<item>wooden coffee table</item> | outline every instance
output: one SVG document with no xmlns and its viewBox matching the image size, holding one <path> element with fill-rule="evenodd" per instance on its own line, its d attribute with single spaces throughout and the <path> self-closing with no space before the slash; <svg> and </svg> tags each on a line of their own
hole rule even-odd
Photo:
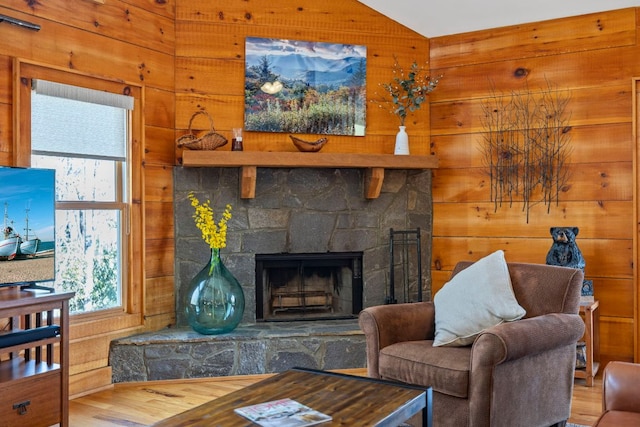
<svg viewBox="0 0 640 427">
<path fill-rule="evenodd" d="M 157 427 L 200 426 L 254 426 L 255 424 L 235 413 L 234 408 L 285 398 L 291 398 L 314 409 L 332 416 L 332 421 L 320 424 L 322 426 L 385 426 L 396 427 L 416 414 L 422 412 L 422 426 L 432 427 L 431 407 L 432 403 L 432 390 L 398 383 L 331 372 L 299 368 L 294 368 L 254 384 L 154 424 Z"/>
</svg>

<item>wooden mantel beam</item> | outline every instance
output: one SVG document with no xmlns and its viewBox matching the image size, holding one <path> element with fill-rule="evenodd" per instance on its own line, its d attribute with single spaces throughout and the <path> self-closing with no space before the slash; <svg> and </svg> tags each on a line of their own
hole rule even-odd
<svg viewBox="0 0 640 427">
<path fill-rule="evenodd" d="M 366 189 L 365 198 L 372 199 L 379 197 L 383 182 L 386 169 L 434 169 L 438 167 L 438 159 L 436 155 L 422 156 L 377 154 L 337 153 L 268 152 L 233 151 L 213 151 L 185 150 L 182 154 L 182 166 L 187 167 L 241 167 L 241 198 L 254 198 L 258 167 L 279 168 L 363 168 L 367 169 L 365 180 Z"/>
</svg>

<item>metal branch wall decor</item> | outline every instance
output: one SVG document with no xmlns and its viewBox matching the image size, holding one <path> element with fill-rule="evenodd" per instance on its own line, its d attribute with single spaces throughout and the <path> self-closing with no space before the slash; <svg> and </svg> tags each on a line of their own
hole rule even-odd
<svg viewBox="0 0 640 427">
<path fill-rule="evenodd" d="M 547 86 L 537 91 L 533 91 L 528 88 L 513 92 L 509 95 L 500 95 L 495 92 L 482 104 L 483 137 L 481 147 L 486 170 L 490 179 L 491 200 L 496 211 L 505 204 L 512 208 L 514 202 L 521 202 L 528 224 L 531 207 L 539 203 L 547 204 L 547 214 L 553 202 L 557 205 L 560 192 L 568 181 L 568 159 L 570 152 L 570 113 L 567 109 L 570 99 L 570 91 L 560 90 L 547 82 Z"/>
</svg>

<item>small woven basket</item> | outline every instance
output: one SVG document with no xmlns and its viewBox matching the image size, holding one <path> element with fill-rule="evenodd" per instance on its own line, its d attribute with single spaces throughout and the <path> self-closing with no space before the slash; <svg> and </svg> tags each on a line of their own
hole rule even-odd
<svg viewBox="0 0 640 427">
<path fill-rule="evenodd" d="M 328 142 L 328 138 L 323 137 L 315 141 L 306 141 L 292 135 L 289 135 L 294 145 L 297 147 L 299 151 L 304 152 L 315 152 L 320 151 L 321 148 Z"/>
<path fill-rule="evenodd" d="M 229 141 L 224 136 L 216 132 L 214 126 L 212 117 L 205 111 L 201 110 L 194 113 L 191 117 L 189 123 L 188 133 L 178 138 L 176 141 L 179 148 L 187 148 L 193 150 L 215 150 L 215 149 L 225 145 Z M 210 125 L 210 130 L 203 135 L 199 137 L 193 132 L 192 127 L 193 122 L 196 116 L 201 114 L 204 115 L 208 118 Z"/>
</svg>

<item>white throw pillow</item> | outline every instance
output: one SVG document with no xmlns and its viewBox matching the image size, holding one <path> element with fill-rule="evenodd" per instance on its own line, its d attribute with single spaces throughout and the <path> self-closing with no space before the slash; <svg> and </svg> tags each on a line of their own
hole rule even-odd
<svg viewBox="0 0 640 427">
<path fill-rule="evenodd" d="M 435 333 L 434 346 L 463 346 L 472 344 L 476 336 L 486 329 L 506 321 L 513 321 L 522 318 L 527 312 L 519 305 L 515 297 L 503 251 L 499 250 L 474 263 L 454 276 L 434 297 L 435 313 Z"/>
</svg>

